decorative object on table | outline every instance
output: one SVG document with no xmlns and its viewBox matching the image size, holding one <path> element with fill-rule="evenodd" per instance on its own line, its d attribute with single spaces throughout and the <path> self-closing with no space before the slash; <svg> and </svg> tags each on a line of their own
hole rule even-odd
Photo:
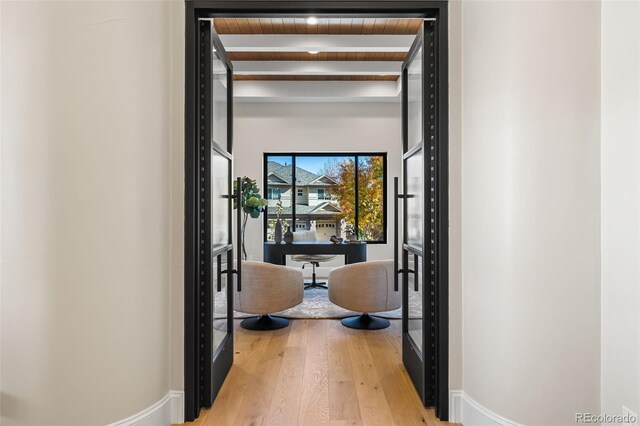
<svg viewBox="0 0 640 426">
<path fill-rule="evenodd" d="M 289 244 L 293 242 L 294 240 L 294 236 L 290 226 L 289 227 L 288 225 L 287 230 L 284 235 L 284 239 L 285 243 Z"/>
<path fill-rule="evenodd" d="M 242 179 L 241 195 L 242 205 L 238 207 L 236 201 L 237 190 L 238 192 L 237 183 L 234 182 L 234 209 L 241 207 L 244 214 L 240 232 L 242 237 L 242 259 L 247 260 L 247 254 L 245 246 L 245 235 L 247 222 L 249 217 L 254 218 L 258 218 L 262 212 L 264 212 L 267 205 L 267 201 L 262 196 L 255 180 L 249 178 L 245 176 Z"/>
<path fill-rule="evenodd" d="M 330 237 L 330 241 L 335 244 L 340 244 L 343 240 L 343 238 L 339 237 L 335 236 L 337 235 L 333 235 Z"/>
<path fill-rule="evenodd" d="M 353 227 L 353 225 L 349 224 L 346 225 L 345 233 L 346 241 L 348 242 L 357 240 L 357 236 L 355 231 Z"/>
<path fill-rule="evenodd" d="M 274 229 L 274 241 L 277 243 L 281 243 L 283 236 L 283 226 L 280 217 L 284 210 L 280 196 L 277 203 L 276 202 L 275 210 L 277 218 Z"/>
<path fill-rule="evenodd" d="M 283 234 L 282 223 L 280 219 L 278 218 L 275 224 L 274 235 L 274 241 L 277 243 L 281 243 L 283 238 Z"/>
</svg>

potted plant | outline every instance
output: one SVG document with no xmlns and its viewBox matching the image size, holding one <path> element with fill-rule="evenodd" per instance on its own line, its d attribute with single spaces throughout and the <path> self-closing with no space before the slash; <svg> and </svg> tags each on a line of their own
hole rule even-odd
<svg viewBox="0 0 640 426">
<path fill-rule="evenodd" d="M 254 218 L 258 218 L 262 212 L 264 212 L 267 205 L 267 201 L 262 196 L 255 180 L 245 177 L 242 178 L 241 196 L 241 206 L 243 213 L 243 219 L 241 227 L 238 231 L 241 232 L 242 244 L 242 259 L 247 260 L 247 254 L 245 246 L 245 234 L 247 222 L 249 217 Z M 237 182 L 234 182 L 234 209 L 239 208 L 236 201 L 238 188 L 237 187 Z"/>
</svg>

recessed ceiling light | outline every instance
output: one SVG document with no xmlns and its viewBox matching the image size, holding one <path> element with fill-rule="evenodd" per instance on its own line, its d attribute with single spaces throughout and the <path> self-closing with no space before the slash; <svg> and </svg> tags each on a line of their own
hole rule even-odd
<svg viewBox="0 0 640 426">
<path fill-rule="evenodd" d="M 307 52 L 310 53 L 308 54 L 315 55 L 319 53 L 319 51 L 312 50 Z"/>
<path fill-rule="evenodd" d="M 316 25 L 318 21 L 317 18 L 312 16 L 312 17 L 307 18 L 306 22 L 310 25 Z"/>
</svg>

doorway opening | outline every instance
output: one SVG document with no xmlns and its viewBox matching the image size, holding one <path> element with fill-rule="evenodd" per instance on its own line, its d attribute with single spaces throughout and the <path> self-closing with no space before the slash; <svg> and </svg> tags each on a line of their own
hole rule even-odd
<svg viewBox="0 0 640 426">
<path fill-rule="evenodd" d="M 388 245 L 388 257 L 394 257 L 394 287 L 402 296 L 402 360 L 423 405 L 434 407 L 437 418 L 448 419 L 448 280 L 447 31 L 447 2 L 210 2 L 186 2 L 185 203 L 185 420 L 195 420 L 201 408 L 210 406 L 218 393 L 233 362 L 233 293 L 242 290 L 241 232 L 233 232 L 233 222 L 242 223 L 241 209 L 232 210 L 234 203 L 242 205 L 241 181 L 234 181 L 240 156 L 247 156 L 247 146 L 240 146 L 233 136 L 242 132 L 234 118 L 234 101 L 251 100 L 257 107 L 269 97 L 296 96 L 296 88 L 286 82 L 381 83 L 379 88 L 361 86 L 351 96 L 397 98 L 400 130 L 397 136 L 397 174 L 385 176 L 383 233 L 372 225 L 370 234 Z M 340 224 L 329 216 L 339 214 L 340 202 L 332 198 L 331 177 L 320 174 L 305 187 L 291 182 L 291 219 L 307 214 L 309 218 L 293 226 L 314 227 L 314 232 L 338 232 Z M 306 88 L 303 95 L 326 100 L 345 89 L 345 85 L 318 85 L 312 89 Z M 282 154 L 284 149 L 255 140 L 257 154 L 262 162 L 266 155 Z M 294 202 L 301 188 L 300 200 L 312 201 L 324 211 L 308 211 Z M 283 192 L 266 181 L 260 183 L 267 200 Z M 327 145 L 308 146 L 305 152 L 327 152 Z M 378 33 L 394 37 L 367 41 L 365 36 Z M 354 216 L 353 223 L 359 231 L 364 218 Z M 351 144 L 339 151 L 356 153 Z M 394 220 L 386 221 L 387 205 Z M 268 222 L 258 238 L 268 234 Z"/>
</svg>

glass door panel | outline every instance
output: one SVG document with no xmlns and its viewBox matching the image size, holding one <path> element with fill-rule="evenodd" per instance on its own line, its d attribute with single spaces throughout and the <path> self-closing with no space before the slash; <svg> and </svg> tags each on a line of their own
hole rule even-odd
<svg viewBox="0 0 640 426">
<path fill-rule="evenodd" d="M 220 152 L 215 148 L 211 150 L 211 221 L 212 225 L 211 230 L 212 250 L 215 252 L 230 244 L 231 238 L 229 233 L 230 227 L 230 214 L 229 210 L 230 204 L 229 196 L 231 164 L 229 157 Z"/>
<path fill-rule="evenodd" d="M 407 103 L 408 127 L 407 132 L 409 149 L 421 143 L 423 139 L 423 121 L 422 117 L 423 111 L 423 106 L 422 55 L 422 47 L 419 47 L 417 52 L 407 67 Z"/>
<path fill-rule="evenodd" d="M 200 107 L 202 155 L 206 162 L 201 169 L 205 173 L 203 192 L 208 194 L 204 203 L 205 231 L 204 241 L 209 245 L 206 254 L 206 280 L 202 291 L 205 301 L 204 316 L 200 320 L 204 329 L 201 333 L 204 337 L 202 358 L 208 366 L 203 368 L 205 372 L 202 385 L 204 406 L 210 406 L 217 394 L 233 362 L 233 326 L 232 319 L 233 293 L 231 285 L 232 274 L 236 272 L 233 265 L 232 220 L 233 192 L 231 143 L 230 138 L 232 121 L 228 115 L 231 110 L 233 77 L 231 64 L 215 31 L 212 21 L 205 21 L 200 36 L 208 36 L 208 43 L 201 43 L 200 58 L 207 65 L 201 68 Z M 209 156 L 204 155 L 208 147 Z"/>
<path fill-rule="evenodd" d="M 422 258 L 417 255 L 413 255 L 409 254 L 409 258 L 408 267 L 411 272 L 408 277 L 408 286 L 407 290 L 408 300 L 408 335 L 414 344 L 416 348 L 423 348 L 423 297 L 422 262 Z"/>
<path fill-rule="evenodd" d="M 210 192 L 210 204 L 211 218 L 210 235 L 212 251 L 211 272 L 212 285 L 211 294 L 211 342 L 213 354 L 213 363 L 215 364 L 216 358 L 232 332 L 229 297 L 227 282 L 231 268 L 227 268 L 228 258 L 232 249 L 231 230 L 232 198 L 231 193 L 232 183 L 231 179 L 232 157 L 228 150 L 228 135 L 227 131 L 229 103 L 228 89 L 229 69 L 222 50 L 216 46 L 216 34 L 212 33 L 211 93 L 211 111 L 210 115 L 211 129 Z"/>
<path fill-rule="evenodd" d="M 215 257 L 213 264 L 213 277 L 215 277 L 215 288 L 213 294 L 213 314 L 212 351 L 214 358 L 224 343 L 229 331 L 229 317 L 228 313 L 229 301 L 228 285 L 227 258 L 227 254 L 221 254 Z"/>
<path fill-rule="evenodd" d="M 421 248 L 423 243 L 424 205 L 424 173 L 423 150 L 419 146 L 405 161 L 406 185 L 406 190 L 407 230 L 406 228 L 407 238 L 406 243 L 416 247 Z"/>
<path fill-rule="evenodd" d="M 428 356 L 425 352 L 427 347 L 426 337 L 427 323 L 427 292 L 424 287 L 425 265 L 423 258 L 423 250 L 426 245 L 425 238 L 426 223 L 425 216 L 425 203 L 428 194 L 425 184 L 425 163 L 427 152 L 425 139 L 424 46 L 424 29 L 415 38 L 402 69 L 403 85 L 402 95 L 404 148 L 403 161 L 403 177 L 404 209 L 403 234 L 404 238 L 403 251 L 403 278 L 402 282 L 404 307 L 403 312 L 403 362 L 422 401 L 426 405 L 430 397 L 427 390 L 426 364 Z"/>
<path fill-rule="evenodd" d="M 228 107 L 227 67 L 221 57 L 222 53 L 214 48 L 212 64 L 212 131 L 212 140 L 220 146 L 226 149 L 227 145 Z"/>
</svg>

